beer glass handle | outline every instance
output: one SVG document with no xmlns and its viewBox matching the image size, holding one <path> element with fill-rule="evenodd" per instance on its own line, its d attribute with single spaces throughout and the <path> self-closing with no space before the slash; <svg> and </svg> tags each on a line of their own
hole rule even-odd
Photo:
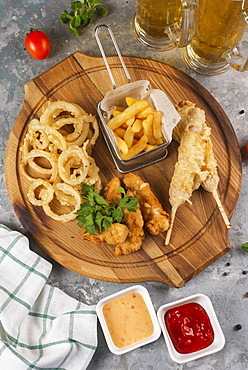
<svg viewBox="0 0 248 370">
<path fill-rule="evenodd" d="M 166 27 L 165 31 L 168 35 L 171 41 L 175 43 L 178 48 L 186 46 L 190 43 L 195 30 L 196 23 L 197 17 L 197 6 L 198 0 L 181 0 L 183 13 L 182 20 L 174 23 Z"/>
<path fill-rule="evenodd" d="M 228 50 L 225 54 L 225 58 L 228 63 L 236 70 L 241 72 L 246 71 L 248 70 L 248 55 L 244 56 L 239 43 L 239 45 L 234 46 L 234 48 L 230 50 Z M 243 16 L 246 23 L 248 24 L 248 7 L 244 8 L 243 7 L 242 16 Z M 244 34 L 245 35 L 246 31 Z"/>
</svg>

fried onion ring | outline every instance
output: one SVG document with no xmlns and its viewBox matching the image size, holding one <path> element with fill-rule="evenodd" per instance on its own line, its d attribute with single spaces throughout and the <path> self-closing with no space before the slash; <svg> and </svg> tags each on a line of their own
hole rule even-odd
<svg viewBox="0 0 248 370">
<path fill-rule="evenodd" d="M 99 130 L 98 123 L 95 117 L 87 113 L 78 105 L 61 101 L 48 103 L 39 120 L 34 117 L 29 123 L 27 132 L 24 138 L 23 145 L 19 148 L 22 153 L 21 162 L 21 169 L 24 173 L 31 183 L 28 190 L 28 198 L 31 203 L 36 206 L 42 206 L 45 213 L 52 218 L 59 221 L 67 222 L 76 218 L 75 211 L 79 209 L 82 201 L 81 196 L 81 192 L 82 184 L 94 185 L 95 191 L 99 193 L 101 189 L 101 179 L 99 175 L 99 170 L 93 158 L 89 156 L 96 141 L 99 135 Z"/>
<path fill-rule="evenodd" d="M 67 184 L 63 183 L 59 183 L 55 185 L 55 188 L 62 192 L 66 195 L 68 196 L 72 196 L 75 200 L 74 208 L 71 212 L 59 215 L 59 214 L 53 212 L 48 203 L 42 205 L 44 211 L 47 215 L 53 219 L 58 221 L 67 222 L 76 218 L 77 216 L 75 212 L 80 209 L 81 199 L 81 198 L 78 192 L 71 186 Z"/>
<path fill-rule="evenodd" d="M 53 182 L 57 178 L 58 170 L 58 166 L 57 159 L 56 155 L 42 150 L 34 149 L 27 154 L 25 156 L 23 160 L 23 168 L 26 175 L 28 177 L 33 180 L 37 178 L 38 177 L 33 177 L 25 171 L 25 167 L 27 164 L 34 170 L 40 174 L 45 175 L 50 175 L 49 182 Z M 44 158 L 50 162 L 51 168 L 42 167 L 33 160 L 36 158 Z"/>
<path fill-rule="evenodd" d="M 62 180 L 66 183 L 72 185 L 77 185 L 83 182 L 87 175 L 89 168 L 89 163 L 88 156 L 84 148 L 81 148 L 77 146 L 72 146 L 61 153 L 58 160 L 58 166 L 59 174 Z"/>
<path fill-rule="evenodd" d="M 86 113 L 79 105 L 62 101 L 58 101 L 54 102 L 49 102 L 47 107 L 40 117 L 40 123 L 43 124 L 52 125 L 56 120 L 62 112 L 68 112 L 73 117 L 79 117 L 85 115 Z"/>
<path fill-rule="evenodd" d="M 30 184 L 27 196 L 29 200 L 32 204 L 37 206 L 41 206 L 52 201 L 54 194 L 54 190 L 52 185 L 47 181 L 41 179 L 37 179 L 32 183 Z M 37 197 L 35 194 L 35 190 L 41 186 L 43 187 L 40 191 Z"/>
</svg>

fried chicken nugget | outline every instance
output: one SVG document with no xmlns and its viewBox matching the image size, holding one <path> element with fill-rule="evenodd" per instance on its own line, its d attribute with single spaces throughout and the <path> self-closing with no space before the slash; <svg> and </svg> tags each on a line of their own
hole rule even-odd
<svg viewBox="0 0 248 370">
<path fill-rule="evenodd" d="M 117 177 L 113 177 L 115 178 L 112 178 L 104 190 L 104 194 L 103 197 L 110 205 L 112 202 L 117 203 L 122 196 L 122 195 L 117 189 L 120 185 L 121 187 L 121 182 L 119 178 Z"/>
<path fill-rule="evenodd" d="M 91 242 L 98 244 L 99 243 L 106 242 L 109 244 L 116 244 L 123 243 L 127 238 L 129 234 L 129 229 L 127 225 L 120 223 L 112 223 L 108 232 L 103 229 L 102 233 L 96 233 L 96 236 L 89 233 L 84 234 L 84 239 Z M 116 189 L 121 185 L 120 178 L 114 177 L 105 188 L 104 199 L 110 204 L 113 202 L 117 202 L 121 197 L 121 193 Z"/>
<path fill-rule="evenodd" d="M 164 211 L 161 204 L 155 195 L 152 191 L 149 184 L 144 182 L 138 175 L 131 173 L 127 173 L 124 177 L 123 181 L 127 189 L 131 189 L 133 196 L 137 198 L 139 202 L 141 211 L 145 222 L 145 226 L 152 235 L 156 235 L 167 230 L 169 227 L 170 221 L 169 214 Z"/>
<path fill-rule="evenodd" d="M 126 209 L 123 210 L 124 214 L 123 221 L 126 226 L 127 224 L 127 226 L 129 230 L 129 234 L 125 242 L 116 245 L 115 250 L 115 254 L 118 255 L 127 254 L 131 253 L 140 249 L 144 238 L 144 232 L 143 228 L 144 222 L 141 211 L 139 208 L 134 212 L 130 212 Z M 134 195 L 131 190 L 128 190 L 127 193 L 129 195 L 134 196 Z"/>
<path fill-rule="evenodd" d="M 111 244 L 116 244 L 115 249 L 115 254 L 117 255 L 128 254 L 140 249 L 143 241 L 144 235 L 143 227 L 144 223 L 142 215 L 140 209 L 138 209 L 134 212 L 130 212 L 126 209 L 123 209 L 124 215 L 122 222 L 128 229 L 129 231 L 125 241 L 120 241 L 116 243 Z M 106 201 L 107 201 L 110 205 L 112 201 L 117 202 L 122 196 L 120 192 L 116 190 L 121 183 L 119 178 L 115 177 L 110 182 L 106 187 L 104 197 Z M 128 195 L 133 195 L 129 189 L 127 192 Z"/>
<path fill-rule="evenodd" d="M 84 239 L 93 243 L 98 244 L 103 242 L 107 242 L 109 244 L 116 244 L 123 243 L 127 238 L 129 234 L 129 228 L 124 224 L 117 223 L 113 223 L 110 227 L 109 231 L 107 231 L 103 230 L 102 233 L 96 233 L 96 235 L 93 235 L 89 233 L 84 234 Z"/>
</svg>

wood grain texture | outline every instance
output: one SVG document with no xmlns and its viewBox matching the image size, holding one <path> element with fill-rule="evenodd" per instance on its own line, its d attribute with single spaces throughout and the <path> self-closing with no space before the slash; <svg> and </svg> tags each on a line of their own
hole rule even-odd
<svg viewBox="0 0 248 370">
<path fill-rule="evenodd" d="M 89 113 L 96 115 L 96 105 L 112 87 L 103 59 L 90 56 L 77 52 L 26 84 L 24 104 L 11 132 L 6 153 L 5 171 L 7 188 L 13 207 L 25 230 L 30 233 L 43 250 L 56 261 L 75 272 L 95 279 L 113 282 L 126 282 L 159 281 L 175 287 L 180 287 L 228 251 L 230 247 L 227 230 L 212 195 L 201 188 L 192 194 L 192 205 L 184 204 L 178 210 L 169 246 L 164 246 L 165 234 L 153 236 L 147 234 L 141 250 L 129 255 L 114 256 L 114 247 L 106 244 L 95 245 L 83 240 L 82 232 L 75 221 L 60 223 L 51 219 L 44 214 L 41 208 L 32 206 L 26 198 L 28 182 L 20 170 L 20 149 L 29 121 L 34 117 L 38 118 L 47 100 L 63 100 L 79 104 Z M 148 79 L 152 88 L 162 89 L 175 104 L 182 100 L 190 100 L 206 111 L 207 123 L 211 128 L 215 155 L 218 162 L 220 181 L 218 189 L 221 201 L 230 220 L 237 202 L 241 185 L 241 159 L 237 140 L 233 129 L 227 117 L 215 99 L 197 82 L 182 72 L 165 64 L 141 58 L 125 57 L 125 62 L 133 81 L 140 79 Z M 169 153 L 166 159 L 136 172 L 149 184 L 167 211 L 170 212 L 168 190 L 177 157 L 177 144 L 173 141 L 169 146 Z M 114 176 L 123 177 L 115 168 L 102 136 L 100 136 L 92 154 L 100 168 L 103 187 Z M 118 57 L 107 57 L 118 87 L 125 84 L 126 80 Z"/>
</svg>

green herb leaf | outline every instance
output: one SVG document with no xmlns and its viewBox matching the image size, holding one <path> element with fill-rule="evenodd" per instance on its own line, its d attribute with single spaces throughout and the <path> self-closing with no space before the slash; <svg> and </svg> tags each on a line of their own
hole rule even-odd
<svg viewBox="0 0 248 370">
<path fill-rule="evenodd" d="M 72 2 L 70 6 L 71 8 L 74 12 L 79 11 L 82 9 L 83 3 L 82 5 L 81 1 L 76 1 Z"/>
<path fill-rule="evenodd" d="M 120 223 L 122 221 L 123 217 L 123 212 L 121 208 L 119 207 L 115 209 L 114 209 L 112 214 L 114 221 Z"/>
<path fill-rule="evenodd" d="M 245 252 L 248 252 L 248 242 L 244 243 L 241 247 Z"/>
<path fill-rule="evenodd" d="M 85 25 L 89 24 L 95 12 L 99 10 L 102 17 L 107 16 L 108 12 L 107 6 L 99 0 L 78 0 L 72 2 L 70 6 L 71 10 L 70 14 L 65 10 L 60 16 L 60 20 L 63 24 L 69 22 L 69 26 L 68 28 L 75 36 L 79 36 L 77 28 L 87 26 Z"/>
<path fill-rule="evenodd" d="M 63 23 L 66 23 L 67 21 L 72 19 L 74 17 L 65 10 L 61 15 L 60 17 L 60 21 Z"/>
<path fill-rule="evenodd" d="M 88 232 L 91 234 L 95 235 L 96 231 L 102 232 L 104 228 L 107 232 L 110 228 L 111 224 L 116 222 L 120 223 L 123 218 L 123 209 L 125 208 L 129 211 L 135 212 L 138 208 L 138 200 L 135 198 L 126 194 L 124 188 L 118 186 L 117 190 L 122 194 L 122 198 L 116 203 L 113 202 L 110 206 L 103 197 L 94 191 L 94 187 L 89 185 L 83 184 L 82 189 L 82 198 L 86 201 L 80 205 L 80 209 L 76 213 L 78 216 L 78 226 L 85 228 L 85 233 Z"/>
</svg>

